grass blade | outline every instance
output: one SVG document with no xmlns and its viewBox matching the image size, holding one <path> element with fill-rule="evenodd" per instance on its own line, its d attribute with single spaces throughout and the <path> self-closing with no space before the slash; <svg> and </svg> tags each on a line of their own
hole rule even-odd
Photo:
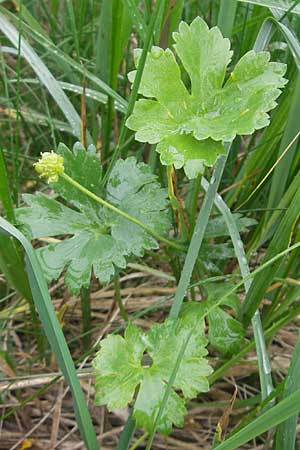
<svg viewBox="0 0 300 450">
<path fill-rule="evenodd" d="M 6 236 L 0 235 L 0 267 L 11 286 L 17 290 L 21 295 L 29 301 L 32 301 L 32 299 L 24 264 L 20 250 L 17 245 Z M 9 187 L 9 183 L 6 168 L 4 157 L 2 150 L 0 148 L 0 200 L 2 204 L 4 214 L 10 221 L 14 222 L 14 212 Z"/>
<path fill-rule="evenodd" d="M 144 42 L 146 38 L 147 32 L 147 26 L 143 16 L 138 7 L 137 4 L 136 0 L 122 0 L 123 4 L 124 2 L 124 6 L 128 11 L 128 12 L 131 16 L 132 22 L 135 24 L 136 30 L 141 40 Z"/>
<path fill-rule="evenodd" d="M 194 268 L 204 236 L 213 204 L 222 176 L 230 149 L 232 143 L 226 143 L 226 155 L 222 155 L 218 157 L 208 189 L 205 198 L 198 216 L 193 234 L 190 243 L 179 282 L 176 291 L 174 301 L 171 308 L 170 317 L 178 317 L 185 296 L 187 291 Z"/>
<path fill-rule="evenodd" d="M 123 4 L 122 0 L 104 0 L 102 3 L 101 13 L 99 21 L 99 29 L 97 38 L 96 53 L 96 73 L 100 75 L 101 79 L 110 86 L 113 90 L 117 90 L 118 82 L 118 74 L 123 55 L 124 49 L 128 44 L 131 28 L 131 21 L 129 15 L 129 10 Z M 101 122 L 101 156 L 103 162 L 108 158 L 110 149 L 112 128 L 115 112 L 115 103 L 113 98 L 109 96 L 107 102 L 107 106 L 103 108 L 101 114 L 102 119 Z M 96 111 L 94 108 L 94 122 L 96 119 Z"/>
<path fill-rule="evenodd" d="M 276 230 L 263 259 L 263 263 L 267 262 L 288 247 L 294 226 L 299 217 L 300 213 L 299 205 L 300 203 L 300 189 L 298 189 L 289 207 Z M 267 289 L 278 269 L 281 261 L 279 260 L 271 267 L 262 274 L 257 275 L 254 280 L 247 295 L 242 307 L 241 317 L 243 318 L 244 324 L 246 327 L 248 325 L 255 312 L 258 308 L 264 296 Z"/>
<path fill-rule="evenodd" d="M 274 406 L 254 420 L 240 431 L 217 446 L 214 450 L 235 450 L 252 439 L 258 436 L 296 414 L 300 411 L 300 390 L 296 390 L 295 392 Z M 288 449 L 288 446 L 283 448 Z"/>
<path fill-rule="evenodd" d="M 238 0 L 242 3 L 247 3 L 251 4 L 265 7 L 270 8 L 276 8 L 285 12 L 290 10 L 293 4 L 293 1 L 287 0 Z M 300 6 L 296 5 L 292 10 L 292 12 L 296 14 L 300 14 Z"/>
<path fill-rule="evenodd" d="M 127 450 L 134 433 L 136 427 L 135 422 L 132 418 L 132 414 L 131 413 L 121 434 L 116 450 Z"/>
<path fill-rule="evenodd" d="M 78 61 L 79 63 L 80 61 L 80 50 L 79 37 L 76 24 L 75 15 L 73 4 L 73 0 L 66 0 L 66 5 L 68 13 L 70 25 L 72 32 L 75 45 L 76 56 Z"/>
<path fill-rule="evenodd" d="M 288 178 L 290 173 L 290 169 L 294 158 L 297 147 L 297 142 L 295 142 L 292 147 L 276 167 L 272 179 L 272 183 L 268 201 L 268 208 L 273 208 L 278 205 L 285 191 Z M 300 96 L 300 72 L 297 77 L 297 81 L 293 95 L 287 122 L 278 152 L 278 159 L 282 154 L 288 145 L 300 131 L 300 125 L 299 121 L 300 111 L 300 104 L 299 100 Z"/>
<path fill-rule="evenodd" d="M 235 16 L 238 4 L 238 0 L 221 0 L 218 18 L 218 22 L 217 24 L 221 31 L 224 37 L 230 38 L 232 34 L 232 31 L 235 19 Z"/>
<path fill-rule="evenodd" d="M 85 67 L 66 54 L 61 50 L 54 44 L 49 40 L 34 30 L 29 26 L 23 22 L 23 31 L 26 31 L 32 39 L 36 41 L 55 57 L 55 59 L 60 61 L 69 67 L 85 76 L 87 80 L 88 79 L 97 85 L 103 92 L 112 97 L 126 108 L 127 106 L 127 101 L 124 99 L 105 83 L 100 79 L 92 73 Z M 10 17 L 13 22 L 17 19 L 6 10 L 0 7 L 0 11 L 1 11 Z"/>
<path fill-rule="evenodd" d="M 64 92 L 54 77 L 43 62 L 35 52 L 28 42 L 22 37 L 21 56 L 23 56 L 30 65 L 56 102 L 65 116 L 71 127 L 74 135 L 79 139 L 81 135 L 81 122 L 80 117 Z M 4 15 L 0 11 L 0 29 L 17 49 L 18 47 L 18 30 L 8 21 Z"/>
<path fill-rule="evenodd" d="M 45 332 L 58 363 L 68 383 L 72 393 L 74 405 L 76 420 L 83 439 L 88 450 L 98 450 L 99 446 L 87 407 L 85 398 L 79 382 L 71 355 L 51 302 L 46 282 L 41 268 L 36 256 L 35 252 L 30 243 L 22 233 L 4 219 L 0 217 L 0 233 L 13 237 L 18 240 L 24 249 L 26 256 L 25 260 L 33 299 Z"/>
<path fill-rule="evenodd" d="M 292 416 L 286 421 L 280 424 L 277 429 L 276 434 L 276 442 L 274 450 L 279 450 L 286 449 L 293 450 L 295 449 L 296 431 L 297 421 L 298 415 L 296 414 Z M 300 389 L 300 337 L 298 337 L 285 383 L 285 386 L 283 394 L 284 398 L 291 394 Z"/>
<path fill-rule="evenodd" d="M 159 15 L 160 10 L 164 7 L 164 0 L 157 2 L 149 23 L 146 38 L 142 52 L 139 62 L 136 74 L 132 87 L 128 105 L 126 113 L 124 118 L 122 124 L 119 136 L 118 142 L 111 158 L 109 166 L 104 176 L 103 181 L 103 185 L 105 185 L 114 166 L 126 137 L 127 130 L 125 124 L 127 119 L 131 114 L 133 110 L 138 94 L 138 90 L 140 83 L 148 52 L 150 48 L 152 40 L 153 34 Z"/>
<path fill-rule="evenodd" d="M 272 379 L 271 370 L 271 366 L 266 346 L 260 315 L 257 309 L 252 319 L 252 325 L 254 336 L 258 361 L 260 380 L 262 401 L 274 390 Z M 243 244 L 236 223 L 230 210 L 219 194 L 216 194 L 215 201 L 216 206 L 222 214 L 229 231 L 234 248 L 236 257 L 238 261 L 241 273 L 244 279 L 249 276 L 250 272 Z M 245 280 L 245 290 L 247 294 L 252 284 L 252 279 Z M 202 177 L 202 186 L 207 191 L 209 186 L 209 182 Z"/>
<path fill-rule="evenodd" d="M 107 95 L 93 89 L 87 88 L 86 87 L 85 92 L 86 97 L 91 99 L 97 102 L 105 105 L 107 103 L 108 97 Z M 57 81 L 63 90 L 75 93 L 83 96 L 83 87 L 75 84 L 61 81 Z M 40 84 L 40 80 L 32 78 L 24 78 L 19 82 L 26 84 Z M 0 47 L 0 50 L 4 53 L 8 53 L 16 55 L 17 54 L 16 50 L 9 47 Z M 124 113 L 126 112 L 126 108 L 123 103 L 121 104 L 117 101 L 115 101 L 115 107 L 119 112 Z M 17 80 L 11 78 L 10 83 L 15 83 Z"/>
</svg>

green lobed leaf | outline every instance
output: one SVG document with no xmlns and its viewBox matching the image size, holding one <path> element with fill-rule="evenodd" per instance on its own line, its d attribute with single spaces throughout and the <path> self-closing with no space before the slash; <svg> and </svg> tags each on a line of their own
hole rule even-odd
<svg viewBox="0 0 300 450">
<path fill-rule="evenodd" d="M 173 164 L 177 168 L 184 167 L 187 177 L 192 178 L 203 172 L 205 166 L 213 165 L 218 155 L 225 152 L 221 141 L 232 141 L 237 134 L 242 135 L 251 134 L 256 130 L 265 127 L 269 122 L 268 112 L 276 106 L 276 100 L 286 82 L 284 78 L 286 68 L 285 64 L 270 62 L 270 53 L 249 51 L 240 60 L 225 83 L 226 69 L 231 60 L 230 41 L 224 38 L 217 26 L 210 30 L 202 18 L 198 17 L 189 25 L 181 21 L 178 32 L 173 34 L 176 52 L 190 78 L 191 88 L 190 93 L 181 79 L 180 69 L 173 54 L 170 49 L 165 50 L 153 46 L 147 58 L 140 86 L 139 93 L 146 97 L 136 102 L 133 113 L 126 122 L 127 127 L 135 131 L 136 140 L 157 145 L 157 150 L 160 154 L 162 164 L 167 165 Z M 135 58 L 137 65 L 141 50 L 136 49 Z M 134 80 L 136 70 L 128 74 L 130 81 Z"/>
<path fill-rule="evenodd" d="M 101 195 L 102 168 L 100 164 L 99 154 L 97 153 L 94 145 L 90 145 L 86 151 L 80 142 L 74 144 L 72 152 L 63 142 L 59 144 L 56 152 L 64 158 L 64 167 L 67 174 L 85 187 L 97 195 Z M 54 184 L 52 184 L 52 188 L 63 198 L 68 202 L 81 210 L 86 205 L 90 206 L 92 205 L 96 210 L 99 206 L 88 197 L 73 186 L 64 179 L 60 177 L 58 181 Z"/>
<path fill-rule="evenodd" d="M 110 335 L 102 341 L 100 350 L 93 362 L 96 379 L 95 389 L 96 393 L 95 402 L 99 405 L 106 404 L 109 410 L 124 407 L 135 398 L 135 390 L 139 387 L 134 406 L 133 415 L 138 427 L 146 428 L 149 432 L 152 429 L 163 398 L 168 381 L 172 373 L 178 350 L 188 340 L 192 327 L 195 331 L 189 340 L 172 388 L 171 394 L 158 425 L 158 431 L 164 434 L 171 433 L 172 425 L 183 426 L 184 417 L 186 413 L 185 400 L 194 397 L 200 392 L 206 392 L 209 387 L 207 377 L 212 371 L 205 358 L 207 351 L 205 347 L 207 342 L 204 335 L 204 321 L 196 321 L 194 315 L 187 314 L 178 320 L 168 319 L 162 324 L 155 324 L 148 333 L 144 333 L 130 322 L 123 337 Z M 182 391 L 183 397 L 179 396 L 174 389 Z M 141 361 L 146 360 L 147 365 Z"/>
<path fill-rule="evenodd" d="M 239 351 L 241 346 L 244 341 L 245 331 L 241 323 L 237 320 L 228 312 L 223 307 L 228 307 L 236 312 L 240 310 L 240 301 L 237 295 L 233 293 L 224 299 L 220 306 L 213 309 L 213 311 L 207 313 L 209 335 L 208 335 L 210 344 L 219 352 L 223 354 L 232 354 Z M 203 311 L 207 311 L 220 297 L 224 296 L 225 292 L 230 290 L 234 286 L 230 283 L 222 284 L 210 283 L 204 286 L 208 292 L 208 296 L 207 300 L 199 302 L 189 302 L 183 306 L 183 314 L 192 314 L 196 317 L 203 317 Z"/>
<path fill-rule="evenodd" d="M 243 327 L 240 322 L 239 322 L 221 308 L 216 307 L 213 312 L 208 314 L 209 334 L 209 340 L 211 345 L 218 351 L 223 354 L 232 354 L 239 351 L 241 346 L 244 341 L 244 331 Z"/>
<path fill-rule="evenodd" d="M 205 238 L 213 238 L 220 237 L 229 236 L 228 228 L 224 219 L 222 215 L 220 215 L 210 219 L 205 232 Z M 246 232 L 251 227 L 257 224 L 257 221 L 254 219 L 242 216 L 239 212 L 232 215 L 235 222 L 237 228 L 240 233 Z"/>
<path fill-rule="evenodd" d="M 23 207 L 16 210 L 17 221 L 31 239 L 68 236 L 59 242 L 55 242 L 38 249 L 37 254 L 48 281 L 57 279 L 66 268 L 65 281 L 73 293 L 83 287 L 89 286 L 92 271 L 102 283 L 108 283 L 115 272 L 115 267 L 126 268 L 126 256 L 142 256 L 145 250 L 159 247 L 156 240 L 141 228 L 98 204 L 67 184 L 65 180 L 60 179 L 52 186 L 63 199 L 73 207 L 66 206 L 58 201 L 41 193 L 34 195 L 24 195 L 24 199 L 29 207 Z M 114 167 L 107 185 L 106 198 L 113 204 L 130 215 L 138 219 L 162 234 L 168 233 L 169 221 L 167 210 L 167 192 L 159 187 L 155 176 L 145 164 L 136 162 L 134 157 L 126 160 L 119 160 Z M 61 144 L 58 152 L 64 157 L 66 173 L 97 195 L 101 194 L 101 178 L 102 170 L 95 150 L 90 146 L 87 152 L 80 144 L 75 144 L 73 152 Z"/>
<path fill-rule="evenodd" d="M 205 240 L 200 249 L 199 256 L 201 263 L 207 272 L 219 274 L 224 273 L 216 264 L 227 259 L 231 259 L 235 257 L 235 252 L 231 242 L 217 242 L 215 238 L 224 237 L 229 236 L 228 228 L 222 216 L 216 216 L 218 217 L 211 218 L 205 232 Z M 255 220 L 250 218 L 244 217 L 240 214 L 234 214 L 234 219 L 237 227 L 240 232 L 244 232 L 248 230 L 248 228 L 256 224 Z"/>
</svg>

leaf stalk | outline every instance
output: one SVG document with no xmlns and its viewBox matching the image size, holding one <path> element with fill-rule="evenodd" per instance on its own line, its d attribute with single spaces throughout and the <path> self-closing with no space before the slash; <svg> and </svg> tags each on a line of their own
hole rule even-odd
<svg viewBox="0 0 300 450">
<path fill-rule="evenodd" d="M 151 235 L 156 239 L 177 250 L 183 252 L 185 251 L 185 247 L 162 236 L 154 230 L 146 225 L 144 223 L 128 214 L 95 194 L 87 189 L 71 177 L 65 173 L 61 173 L 63 174 L 59 175 L 76 188 L 98 203 L 107 208 L 131 222 L 145 230 L 145 231 Z"/>
</svg>

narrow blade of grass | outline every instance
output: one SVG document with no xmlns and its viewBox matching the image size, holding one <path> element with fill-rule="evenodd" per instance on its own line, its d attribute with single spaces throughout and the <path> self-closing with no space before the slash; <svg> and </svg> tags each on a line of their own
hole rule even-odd
<svg viewBox="0 0 300 450">
<path fill-rule="evenodd" d="M 281 423 L 278 427 L 276 433 L 275 445 L 274 450 L 279 450 L 286 449 L 293 450 L 295 449 L 296 433 L 297 421 L 298 415 L 296 414 L 290 417 L 287 421 Z M 299 335 L 296 344 L 287 376 L 285 382 L 285 387 L 283 393 L 283 399 L 300 389 L 300 340 Z"/>
<path fill-rule="evenodd" d="M 10 285 L 20 293 L 23 297 L 29 301 L 32 301 L 27 275 L 25 271 L 25 267 L 21 252 L 17 245 L 6 236 L 0 235 L 0 267 Z M 0 148 L 0 200 L 2 204 L 4 214 L 10 221 L 14 222 L 14 217 L 13 206 L 11 197 L 9 184 L 4 157 L 2 150 Z"/>
<path fill-rule="evenodd" d="M 137 5 L 137 1 L 135 0 L 122 0 L 126 9 L 127 9 L 129 14 L 130 14 L 132 21 L 135 25 L 137 33 L 142 41 L 144 42 L 146 38 L 147 32 L 147 26 L 143 16 Z"/>
<path fill-rule="evenodd" d="M 72 358 L 49 296 L 48 288 L 41 268 L 36 256 L 35 252 L 30 243 L 22 233 L 4 219 L 0 217 L 0 233 L 14 238 L 18 240 L 24 249 L 26 256 L 26 265 L 32 294 L 36 308 L 38 312 L 46 335 L 60 367 L 72 392 L 76 420 L 83 439 L 88 450 L 98 450 L 99 446 L 86 403 L 86 401 L 78 379 Z"/>
<path fill-rule="evenodd" d="M 23 37 L 22 39 L 21 54 L 36 73 L 43 84 L 47 89 L 65 116 L 71 127 L 74 135 L 79 139 L 81 135 L 81 124 L 80 117 L 59 84 L 43 62 L 30 45 Z M 17 49 L 19 36 L 18 31 L 7 19 L 0 11 L 0 29 Z M 92 139 L 89 137 L 90 143 Z"/>
<path fill-rule="evenodd" d="M 299 205 L 300 203 L 300 189 L 298 189 L 289 207 L 276 230 L 263 259 L 263 262 L 266 262 L 281 252 L 288 247 L 290 241 L 294 226 L 299 217 L 300 213 Z M 262 274 L 257 275 L 254 280 L 247 295 L 244 303 L 242 307 L 241 316 L 243 320 L 246 327 L 251 320 L 255 312 L 258 308 L 264 296 L 266 291 L 277 271 L 280 265 L 281 261 L 279 260 L 271 267 Z"/>
<path fill-rule="evenodd" d="M 293 5 L 293 1 L 285 0 L 238 0 L 242 3 L 247 3 L 265 7 L 270 8 L 276 8 L 285 12 L 290 10 L 292 5 Z M 292 12 L 296 14 L 300 14 L 300 6 L 296 4 L 296 5 L 292 10 Z"/>
<path fill-rule="evenodd" d="M 274 406 L 254 420 L 240 431 L 217 446 L 214 450 L 234 450 L 251 440 L 286 420 L 300 411 L 300 390 L 296 390 L 295 392 Z M 283 447 L 287 449 L 289 447 Z"/>
<path fill-rule="evenodd" d="M 291 166 L 294 158 L 297 147 L 297 142 L 295 142 L 292 147 L 276 167 L 273 174 L 271 187 L 267 208 L 273 208 L 278 205 L 284 193 L 289 175 Z M 278 152 L 278 157 L 281 156 L 287 146 L 300 131 L 300 123 L 299 119 L 300 115 L 300 104 L 299 100 L 300 96 L 300 72 L 297 77 L 297 81 L 293 95 L 287 122 Z"/>
<path fill-rule="evenodd" d="M 17 11 L 21 10 L 22 12 L 22 19 L 26 21 L 30 26 L 38 32 L 46 36 L 47 36 L 46 33 L 37 20 L 33 17 L 28 8 L 24 5 L 24 1 L 20 0 L 14 0 L 14 3 L 16 3 Z"/>
<path fill-rule="evenodd" d="M 135 422 L 132 418 L 132 412 L 129 417 L 121 434 L 116 450 L 127 450 L 134 433 L 136 427 Z"/>
<path fill-rule="evenodd" d="M 174 301 L 171 308 L 170 317 L 178 317 L 187 290 L 189 285 L 190 281 L 203 239 L 215 198 L 222 176 L 230 149 L 231 143 L 226 143 L 226 155 L 222 155 L 218 157 L 208 189 L 196 222 L 194 231 L 191 239 L 181 275 L 176 291 Z"/>
<path fill-rule="evenodd" d="M 127 106 L 127 101 L 124 99 L 99 78 L 89 71 L 89 70 L 59 49 L 56 45 L 42 35 L 37 32 L 29 26 L 23 22 L 23 31 L 26 31 L 31 38 L 42 46 L 51 54 L 55 57 L 56 61 L 61 61 L 65 65 L 80 73 L 99 87 L 103 92 L 112 97 L 122 105 L 126 108 Z M 17 19 L 4 8 L 0 7 L 2 14 L 5 18 L 4 14 L 9 16 L 9 17 L 14 23 Z"/>
<path fill-rule="evenodd" d="M 162 0 L 157 2 L 149 23 L 147 31 L 147 34 L 142 52 L 139 62 L 135 78 L 133 83 L 128 105 L 126 113 L 122 123 L 120 132 L 118 142 L 114 151 L 111 158 L 110 163 L 106 172 L 103 179 L 103 185 L 106 184 L 110 174 L 119 155 L 122 146 L 126 138 L 127 130 L 125 124 L 127 119 L 131 114 L 133 110 L 138 95 L 138 91 L 140 83 L 148 52 L 150 48 L 156 23 L 159 17 L 160 10 L 164 7 L 164 0 Z M 122 156 L 127 156 L 127 154 Z"/>
<path fill-rule="evenodd" d="M 104 0 L 102 3 L 96 49 L 96 65 L 95 69 L 96 73 L 100 75 L 101 79 L 114 90 L 117 91 L 118 79 L 118 74 L 124 50 L 128 44 L 131 28 L 131 21 L 128 8 L 124 7 L 122 0 Z M 101 117 L 101 134 L 102 138 L 101 147 L 101 156 L 103 161 L 108 159 L 111 141 L 112 126 L 115 112 L 115 100 L 109 95 L 107 102 L 107 106 L 102 108 Z M 94 109 L 94 122 L 96 117 Z"/>
<path fill-rule="evenodd" d="M 73 38 L 75 45 L 76 57 L 79 63 L 80 61 L 80 52 L 79 35 L 77 29 L 75 17 L 75 13 L 72 0 L 66 0 L 66 5 L 69 18 L 70 26 L 72 32 Z"/>
<path fill-rule="evenodd" d="M 257 309 L 252 319 L 252 326 L 254 334 L 255 343 L 258 360 L 262 401 L 273 391 L 273 385 L 271 371 L 271 366 L 266 346 L 260 315 Z M 236 257 L 238 261 L 241 273 L 244 279 L 249 276 L 250 272 L 243 244 L 236 223 L 230 210 L 220 195 L 217 194 L 215 198 L 215 204 L 223 216 L 223 217 L 228 228 L 233 245 Z M 248 279 L 245 283 L 245 290 L 247 294 L 252 284 L 252 279 Z M 208 181 L 202 178 L 202 185 L 207 192 L 209 185 Z"/>
<path fill-rule="evenodd" d="M 218 18 L 218 22 L 217 24 L 221 31 L 224 37 L 231 38 L 235 17 L 235 16 L 238 4 L 238 0 L 221 0 Z"/>
</svg>

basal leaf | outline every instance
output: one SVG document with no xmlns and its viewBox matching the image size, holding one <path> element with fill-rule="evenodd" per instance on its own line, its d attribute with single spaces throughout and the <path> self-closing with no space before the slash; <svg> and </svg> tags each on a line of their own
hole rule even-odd
<svg viewBox="0 0 300 450">
<path fill-rule="evenodd" d="M 124 338 L 120 336 L 110 335 L 101 342 L 101 350 L 93 361 L 96 373 L 96 377 L 95 392 L 96 392 L 95 401 L 98 404 L 107 404 L 107 408 L 111 410 L 124 407 L 133 400 L 136 387 L 143 378 L 143 369 L 141 363 L 145 345 L 142 339 L 143 335 L 142 331 L 130 322 L 125 332 Z"/>
<path fill-rule="evenodd" d="M 269 124 L 269 116 L 267 112 L 274 108 L 277 104 L 275 101 L 281 92 L 280 89 L 285 85 L 286 81 L 283 77 L 287 67 L 281 63 L 277 63 L 269 62 L 271 55 L 267 52 L 258 52 L 250 51 L 241 58 L 223 88 L 214 99 L 214 107 L 209 111 L 202 111 L 194 116 L 186 126 L 186 129 L 193 133 L 197 139 L 206 139 L 210 137 L 216 140 L 229 141 L 233 140 L 236 135 L 246 135 L 251 134 L 256 130 L 263 128 Z"/>
<path fill-rule="evenodd" d="M 54 242 L 36 250 L 48 281 L 57 279 L 65 269 L 65 281 L 72 292 L 76 292 L 83 286 L 89 285 L 92 272 L 103 283 L 108 283 L 115 272 L 115 267 L 126 268 L 126 256 L 141 256 L 146 249 L 157 248 L 158 244 L 154 238 L 141 228 L 98 204 L 71 186 L 70 190 L 64 179 L 60 179 L 53 187 L 74 209 L 40 193 L 33 195 L 25 195 L 24 199 L 28 206 L 17 209 L 16 214 L 18 222 L 32 239 L 44 237 L 59 237 L 60 242 Z M 117 161 L 108 182 L 106 196 L 109 201 L 120 209 L 143 222 L 162 234 L 168 232 L 169 224 L 167 209 L 166 191 L 160 187 L 147 165 L 138 162 L 133 158 Z M 101 168 L 97 155 L 91 146 L 86 152 L 80 144 L 76 144 L 72 152 L 63 145 L 58 146 L 65 163 L 65 172 L 77 181 L 96 194 L 100 195 Z"/>
<path fill-rule="evenodd" d="M 209 29 L 205 21 L 198 17 L 189 25 L 182 21 L 179 26 L 179 32 L 172 33 L 175 41 L 174 47 L 179 57 L 191 80 L 191 92 L 193 100 L 202 109 L 210 110 L 213 106 L 212 101 L 222 87 L 226 72 L 227 67 L 230 62 L 233 53 L 230 49 L 230 40 L 223 37 L 220 30 L 216 27 Z"/>
<path fill-rule="evenodd" d="M 228 228 L 222 216 L 218 216 L 210 219 L 205 234 L 205 240 L 201 247 L 199 254 L 199 259 L 206 271 L 211 274 L 221 274 L 224 272 L 216 265 L 227 259 L 231 259 L 235 257 L 235 252 L 231 241 L 223 242 L 225 241 L 218 242 L 218 238 L 229 236 Z M 248 230 L 248 228 L 256 224 L 255 220 L 250 218 L 244 217 L 240 214 L 234 214 L 235 223 L 240 232 L 244 232 Z"/>
<path fill-rule="evenodd" d="M 173 164 L 177 168 L 184 167 L 187 177 L 193 178 L 203 171 L 205 166 L 213 165 L 218 155 L 224 152 L 222 142 L 233 140 L 236 135 L 252 134 L 255 130 L 265 127 L 269 122 L 268 112 L 276 106 L 276 100 L 286 82 L 284 78 L 286 66 L 280 63 L 272 63 L 268 52 L 249 52 L 242 57 L 225 83 L 226 70 L 232 56 L 229 40 L 223 38 L 219 29 L 215 27 L 210 30 L 202 18 L 198 17 L 189 25 L 183 22 L 179 25 L 179 31 L 174 33 L 175 49 L 191 81 L 191 92 L 187 89 L 181 79 L 180 70 L 173 53 L 169 49 L 165 50 L 155 47 L 148 53 L 139 91 L 146 99 L 140 99 L 136 104 L 133 113 L 126 122 L 128 127 L 136 132 L 136 141 L 158 144 L 157 149 L 161 156 L 161 163 L 167 165 Z M 130 72 L 129 77 L 130 81 L 134 80 L 135 72 Z M 137 50 L 135 60 L 139 60 L 140 50 Z"/>
<path fill-rule="evenodd" d="M 245 331 L 241 323 L 237 320 L 227 311 L 223 307 L 227 307 L 236 312 L 240 309 L 240 301 L 238 297 L 235 293 L 229 295 L 217 306 L 210 311 L 211 306 L 215 305 L 224 295 L 232 289 L 233 285 L 230 283 L 210 283 L 205 285 L 208 295 L 207 300 L 199 302 L 189 302 L 184 305 L 182 315 L 189 314 L 193 314 L 196 319 L 205 315 L 207 316 L 209 333 L 208 335 L 210 344 L 219 352 L 223 354 L 231 354 L 237 352 L 244 341 Z"/>
<path fill-rule="evenodd" d="M 135 404 L 134 409 L 134 418 L 138 427 L 146 429 L 150 431 L 153 427 L 160 406 L 165 393 L 166 385 L 159 376 L 152 375 L 150 372 L 145 372 Z M 184 416 L 187 412 L 184 400 L 173 391 L 172 391 L 159 423 L 157 430 L 163 434 L 168 435 L 172 430 L 173 424 L 178 427 L 183 427 L 184 423 Z"/>
<path fill-rule="evenodd" d="M 100 164 L 99 156 L 96 152 L 95 147 L 91 144 L 86 151 L 81 143 L 77 142 L 73 147 L 73 151 L 69 150 L 67 146 L 62 143 L 59 144 L 56 152 L 64 158 L 64 164 L 65 172 L 83 186 L 96 194 L 101 196 L 101 190 L 102 168 Z M 69 203 L 81 209 L 86 205 L 93 205 L 93 207 L 97 209 L 98 205 L 85 195 L 61 177 L 60 177 L 57 183 L 52 185 L 54 190 Z"/>
<path fill-rule="evenodd" d="M 226 224 L 222 215 L 220 215 L 210 219 L 205 232 L 205 238 L 213 238 L 229 236 L 228 228 Z M 247 231 L 251 227 L 257 224 L 257 221 L 254 219 L 242 216 L 239 212 L 232 215 L 234 219 L 239 232 L 242 233 Z"/>
<path fill-rule="evenodd" d="M 170 135 L 163 138 L 156 148 L 157 152 L 160 153 L 160 157 L 162 164 L 167 165 L 173 164 L 176 169 L 183 167 L 188 178 L 195 178 L 199 173 L 203 173 L 205 164 L 207 166 L 213 166 L 214 163 L 218 155 L 224 153 L 224 148 L 221 142 L 217 142 L 210 139 L 200 141 L 194 138 L 192 135 L 183 134 L 181 135 Z"/>
<path fill-rule="evenodd" d="M 143 332 L 131 324 L 127 328 L 124 337 L 116 336 L 110 336 L 102 341 L 101 349 L 93 362 L 96 379 L 96 404 L 102 405 L 107 404 L 109 410 L 124 406 L 133 399 L 135 388 L 138 388 L 133 414 L 138 426 L 145 428 L 149 431 L 153 428 L 166 388 L 174 367 L 179 348 L 188 341 L 185 352 L 179 366 L 171 394 L 158 425 L 158 431 L 164 434 L 170 433 L 173 424 L 177 426 L 183 426 L 184 413 L 186 413 L 185 400 L 208 390 L 208 384 L 207 377 L 212 371 L 205 358 L 207 353 L 203 319 L 197 323 L 194 315 L 186 315 L 178 320 L 168 319 L 162 324 L 155 324 L 147 334 Z M 183 393 L 183 398 L 174 391 L 179 390 Z M 193 328 L 195 332 L 189 337 Z M 149 359 L 143 364 L 145 357 Z M 118 392 L 122 388 L 122 393 Z"/>
<path fill-rule="evenodd" d="M 223 354 L 232 354 L 239 351 L 241 345 L 244 341 L 244 330 L 242 324 L 235 319 L 229 314 L 222 309 L 218 307 L 208 314 L 209 334 L 209 340 L 211 345 L 218 351 Z"/>
</svg>

